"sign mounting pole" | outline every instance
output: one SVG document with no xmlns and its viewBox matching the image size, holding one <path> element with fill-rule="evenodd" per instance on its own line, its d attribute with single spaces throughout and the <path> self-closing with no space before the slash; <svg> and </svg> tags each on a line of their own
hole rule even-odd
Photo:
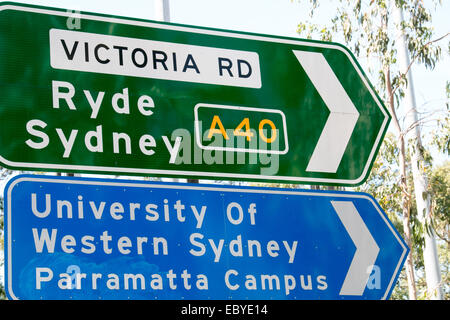
<svg viewBox="0 0 450 320">
<path fill-rule="evenodd" d="M 170 13 L 169 0 L 154 0 L 155 20 L 165 22 L 170 22 Z M 163 181 L 173 182 L 176 180 L 173 178 L 162 178 Z"/>
<path fill-rule="evenodd" d="M 170 22 L 170 13 L 169 0 L 155 0 L 154 2 L 155 16 L 155 20 L 161 21 L 164 22 Z"/>
</svg>

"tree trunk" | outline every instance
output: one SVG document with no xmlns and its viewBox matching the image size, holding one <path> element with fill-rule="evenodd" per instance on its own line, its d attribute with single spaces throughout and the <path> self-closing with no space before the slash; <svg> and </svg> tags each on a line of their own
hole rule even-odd
<svg viewBox="0 0 450 320">
<path fill-rule="evenodd" d="M 408 289 L 409 300 L 417 300 L 417 295 L 415 283 L 414 267 L 411 236 L 410 223 L 410 196 L 408 191 L 406 169 L 406 155 L 404 135 L 403 134 L 397 117 L 394 103 L 394 99 L 390 76 L 390 71 L 389 67 L 386 67 L 385 72 L 385 79 L 387 92 L 389 100 L 388 104 L 395 128 L 396 128 L 398 135 L 399 160 L 400 176 L 400 181 L 402 193 L 402 207 L 403 229 L 405 240 L 410 250 L 409 254 L 406 260 L 406 268 Z"/>
<path fill-rule="evenodd" d="M 401 176 L 402 202 L 403 229 L 406 243 L 410 249 L 410 252 L 406 260 L 406 267 L 408 287 L 409 299 L 412 300 L 416 300 L 417 296 L 415 282 L 414 267 L 414 263 L 412 255 L 413 252 L 412 247 L 411 235 L 410 226 L 410 213 L 411 199 L 408 190 L 406 175 L 406 156 L 404 136 L 400 134 L 399 143 L 399 160 Z"/>
<path fill-rule="evenodd" d="M 407 127 L 411 128 L 410 132 L 405 132 L 405 135 L 412 140 L 412 147 L 410 148 L 411 164 L 413 176 L 416 204 L 419 219 L 424 228 L 424 242 L 423 254 L 427 288 L 431 299 L 442 300 L 443 296 L 441 281 L 440 268 L 436 244 L 435 233 L 431 221 L 431 199 L 428 188 L 428 181 L 424 167 L 423 147 L 421 141 L 421 135 L 414 90 L 410 59 L 405 34 L 401 34 L 397 43 L 398 49 L 398 59 L 400 66 L 406 73 L 408 86 L 405 91 L 405 99 Z M 399 25 L 403 22 L 403 13 L 401 8 L 396 7 L 396 13 L 395 17 Z"/>
</svg>

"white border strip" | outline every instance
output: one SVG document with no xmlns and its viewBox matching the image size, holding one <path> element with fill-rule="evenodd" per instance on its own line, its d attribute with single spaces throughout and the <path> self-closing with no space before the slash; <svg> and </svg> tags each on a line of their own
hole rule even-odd
<svg viewBox="0 0 450 320">
<path fill-rule="evenodd" d="M 13 293 L 12 286 L 12 238 L 11 234 L 12 216 L 11 200 L 13 188 L 19 183 L 25 181 L 33 182 L 56 183 L 105 186 L 128 187 L 166 189 L 189 190 L 224 192 L 234 192 L 260 194 L 276 194 L 289 195 L 329 197 L 344 198 L 354 198 L 365 199 L 370 201 L 388 228 L 398 241 L 403 250 L 393 274 L 384 294 L 381 299 L 385 300 L 394 282 L 408 249 L 378 205 L 370 196 L 362 194 L 352 194 L 346 193 L 295 191 L 264 189 L 227 188 L 212 186 L 198 186 L 174 184 L 156 183 L 125 182 L 112 180 L 110 181 L 88 180 L 78 180 L 75 178 L 70 179 L 58 178 L 49 179 L 49 178 L 27 176 L 18 178 L 11 183 L 5 191 L 7 198 L 6 214 L 7 218 L 7 262 L 8 292 L 12 298 L 18 300 L 17 296 Z"/>
<path fill-rule="evenodd" d="M 21 162 L 16 162 L 8 160 L 0 155 L 0 159 L 3 163 L 12 167 L 22 167 L 48 169 L 85 171 L 106 172 L 115 172 L 135 174 L 152 174 L 190 176 L 195 175 L 201 177 L 215 177 L 252 179 L 261 180 L 267 180 L 323 183 L 356 184 L 360 183 L 366 175 L 386 127 L 389 119 L 389 115 L 380 103 L 377 97 L 350 53 L 339 45 L 323 43 L 318 43 L 282 38 L 274 38 L 265 36 L 234 33 L 223 31 L 180 26 L 176 25 L 172 25 L 110 17 L 103 17 L 90 14 L 80 14 L 80 19 L 99 21 L 112 23 L 123 24 L 154 28 L 219 36 L 278 43 L 333 49 L 341 51 L 347 56 L 350 61 L 381 111 L 385 117 L 369 156 L 361 176 L 353 180 L 343 179 L 316 178 L 285 176 L 272 176 L 249 174 L 234 174 L 219 172 L 208 172 L 173 170 L 162 170 L 131 168 L 123 168 L 91 166 L 51 164 L 45 163 L 40 164 Z M 17 5 L 0 5 L 0 11 L 13 10 L 68 17 L 73 13 L 39 8 L 15 6 Z"/>
</svg>

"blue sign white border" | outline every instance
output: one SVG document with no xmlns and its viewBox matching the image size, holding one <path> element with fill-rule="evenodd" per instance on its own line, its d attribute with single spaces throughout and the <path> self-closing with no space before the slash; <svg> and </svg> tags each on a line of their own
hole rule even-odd
<svg viewBox="0 0 450 320">
<path fill-rule="evenodd" d="M 375 209 L 399 243 L 403 250 L 389 283 L 384 294 L 380 300 L 385 300 L 390 296 L 401 270 L 400 270 L 409 252 L 408 247 L 382 209 L 375 199 L 370 195 L 366 193 L 342 191 L 334 192 L 319 190 L 304 190 L 300 189 L 296 190 L 279 188 L 265 188 L 241 186 L 237 187 L 233 186 L 204 184 L 174 183 L 141 181 L 137 180 L 106 179 L 75 177 L 59 177 L 30 175 L 27 174 L 15 176 L 9 180 L 4 189 L 5 247 L 5 267 L 6 293 L 8 298 L 14 300 L 20 299 L 13 293 L 12 266 L 12 232 L 11 228 L 12 214 L 11 202 L 12 192 L 15 186 L 19 183 L 25 181 L 71 184 L 78 184 L 102 186 L 106 186 L 152 188 L 207 191 L 270 194 L 313 196 L 356 198 L 360 198 L 365 199 L 372 203 Z"/>
</svg>

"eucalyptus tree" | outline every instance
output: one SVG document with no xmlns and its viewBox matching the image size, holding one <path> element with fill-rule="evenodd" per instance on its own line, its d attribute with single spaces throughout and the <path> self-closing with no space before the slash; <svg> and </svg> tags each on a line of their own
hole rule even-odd
<svg viewBox="0 0 450 320">
<path fill-rule="evenodd" d="M 341 0 L 327 3 L 326 6 L 335 6 L 334 14 L 328 24 L 322 25 L 315 23 L 320 12 L 318 0 L 309 0 L 310 10 L 310 19 L 298 24 L 297 32 L 303 37 L 319 39 L 325 41 L 337 41 L 345 43 L 349 48 L 367 68 L 371 76 L 377 79 L 376 84 L 377 90 L 391 113 L 393 127 L 396 134 L 396 141 L 398 172 L 397 186 L 401 196 L 400 205 L 402 213 L 402 224 L 404 236 L 407 243 L 412 249 L 411 217 L 413 194 L 413 184 L 408 182 L 411 164 L 408 160 L 406 135 L 420 124 L 420 119 L 414 123 L 404 124 L 400 103 L 405 96 L 405 92 L 408 86 L 408 74 L 413 64 L 420 63 L 430 69 L 434 68 L 441 58 L 442 54 L 441 44 L 448 38 L 449 33 L 436 36 L 433 28 L 431 11 L 436 9 L 440 5 L 440 1 L 434 1 L 431 10 L 424 6 L 423 1 L 413 0 L 377 0 L 363 1 Z M 417 298 L 414 269 L 413 252 L 407 258 L 406 264 L 409 298 L 413 300 Z M 406 46 L 411 60 L 403 69 L 399 63 L 398 42 L 403 33 L 405 37 Z M 394 20 L 394 11 L 401 9 L 405 14 L 403 21 Z M 414 144 L 419 153 L 423 162 L 423 149 L 421 145 Z M 320 1 L 320 5 L 324 6 L 324 1 Z M 423 170 L 423 164 L 417 166 Z"/>
</svg>

